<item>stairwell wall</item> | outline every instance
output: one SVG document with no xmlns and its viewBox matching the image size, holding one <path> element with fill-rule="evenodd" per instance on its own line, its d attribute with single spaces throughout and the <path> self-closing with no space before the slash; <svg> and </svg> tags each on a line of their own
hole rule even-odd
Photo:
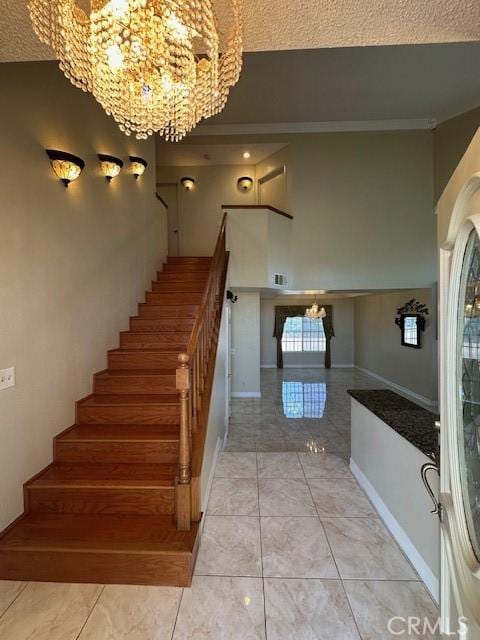
<svg viewBox="0 0 480 640">
<path fill-rule="evenodd" d="M 118 331 L 128 328 L 128 321 L 166 255 L 166 217 L 164 208 L 155 197 L 155 161 L 153 140 L 142 142 L 125 136 L 90 95 L 81 92 L 69 83 L 53 62 L 0 64 L 0 84 L 3 98 L 0 102 L 0 136 L 3 159 L 0 175 L 0 369 L 15 366 L 17 386 L 0 392 L 0 530 L 23 511 L 22 484 L 52 460 L 52 437 L 74 423 L 74 402 L 91 392 L 93 373 L 106 367 L 106 350 L 118 347 Z M 65 189 L 51 170 L 44 148 L 58 149 L 76 154 L 86 160 L 86 168 L 78 180 Z M 124 159 L 126 165 L 120 176 L 108 184 L 100 174 L 96 153 L 108 153 Z M 137 182 L 128 171 L 128 155 L 140 155 L 150 164 L 146 172 Z"/>
<path fill-rule="evenodd" d="M 228 303 L 224 304 L 217 346 L 215 369 L 212 388 L 205 445 L 200 484 L 201 488 L 201 498 L 202 512 L 206 512 L 208 500 L 213 479 L 217 458 L 223 446 L 228 420 L 228 392 L 227 377 L 229 338 Z"/>
</svg>

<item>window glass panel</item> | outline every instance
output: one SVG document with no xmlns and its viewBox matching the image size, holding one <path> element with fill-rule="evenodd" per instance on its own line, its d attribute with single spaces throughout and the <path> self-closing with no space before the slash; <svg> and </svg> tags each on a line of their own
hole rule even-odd
<svg viewBox="0 0 480 640">
<path fill-rule="evenodd" d="M 282 339 L 282 350 L 285 352 L 324 352 L 326 347 L 326 342 L 323 324 L 323 320 L 312 320 L 308 318 L 300 317 L 287 318 L 285 324 Z"/>
<path fill-rule="evenodd" d="M 460 473 L 465 514 L 468 530 L 475 555 L 480 561 L 480 365 L 479 356 L 480 334 L 480 243 L 476 231 L 472 230 L 465 256 L 461 284 L 458 333 L 458 384 L 460 389 L 458 408 L 458 445 Z"/>
</svg>

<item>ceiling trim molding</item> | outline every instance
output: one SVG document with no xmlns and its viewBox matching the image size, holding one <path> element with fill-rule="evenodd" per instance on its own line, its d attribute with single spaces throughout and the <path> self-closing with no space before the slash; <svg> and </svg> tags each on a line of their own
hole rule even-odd
<svg viewBox="0 0 480 640">
<path fill-rule="evenodd" d="M 336 121 L 314 122 L 265 123 L 239 124 L 224 124 L 212 125 L 202 124 L 191 132 L 189 136 L 213 136 L 275 134 L 314 133 L 348 132 L 388 131 L 411 130 L 433 130 L 437 125 L 437 121 L 433 119 L 400 119 L 394 120 Z"/>
</svg>

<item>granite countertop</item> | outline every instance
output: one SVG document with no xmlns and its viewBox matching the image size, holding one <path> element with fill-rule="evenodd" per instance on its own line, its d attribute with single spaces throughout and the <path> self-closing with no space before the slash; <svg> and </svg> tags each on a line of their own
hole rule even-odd
<svg viewBox="0 0 480 640">
<path fill-rule="evenodd" d="M 438 464 L 439 460 L 439 451 L 438 432 L 435 426 L 435 421 L 439 419 L 437 415 L 427 410 L 394 392 L 387 389 L 370 389 L 366 390 L 348 390 L 348 394 L 368 409 L 413 445 Z"/>
</svg>

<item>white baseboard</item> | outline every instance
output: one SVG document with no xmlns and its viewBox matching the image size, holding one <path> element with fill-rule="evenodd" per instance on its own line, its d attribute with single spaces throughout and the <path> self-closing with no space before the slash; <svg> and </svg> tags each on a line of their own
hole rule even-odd
<svg viewBox="0 0 480 640">
<path fill-rule="evenodd" d="M 212 466 L 210 472 L 207 482 L 205 492 L 202 496 L 201 506 L 201 510 L 205 515 L 206 513 L 209 499 L 214 478 L 215 474 L 216 465 L 218 460 L 218 457 L 223 448 L 224 444 L 223 438 L 219 437 L 217 440 L 217 442 L 212 462 Z M 202 519 L 202 527 L 205 520 L 205 516 Z"/>
<path fill-rule="evenodd" d="M 331 368 L 347 368 L 352 369 L 350 368 L 355 368 L 355 365 L 353 364 L 333 364 L 332 363 Z"/>
<path fill-rule="evenodd" d="M 430 407 L 434 408 L 438 408 L 438 402 L 430 399 L 414 392 L 406 388 L 371 371 L 355 365 L 355 368 L 364 373 L 379 380 L 380 381 L 404 394 L 412 399 L 420 402 Z"/>
<path fill-rule="evenodd" d="M 435 601 L 438 605 L 439 599 L 439 581 L 403 529 L 389 510 L 371 483 L 355 462 L 351 458 L 350 463 L 350 469 L 360 485 L 374 506 L 383 522 L 394 538 L 417 572 Z"/>
<path fill-rule="evenodd" d="M 224 437 L 223 437 L 221 445 L 221 451 L 223 451 L 224 450 L 227 443 L 228 438 L 229 434 L 229 427 L 227 427 L 225 431 Z"/>
<path fill-rule="evenodd" d="M 231 395 L 232 398 L 261 398 L 261 392 L 232 392 Z"/>
<path fill-rule="evenodd" d="M 320 364 L 284 364 L 284 368 L 303 368 L 301 369 L 308 368 L 318 368 L 325 369 L 324 365 Z M 332 364 L 331 369 L 339 368 L 353 368 L 356 366 L 352 364 Z M 261 365 L 261 369 L 276 369 L 277 367 L 276 365 L 268 364 Z"/>
</svg>

